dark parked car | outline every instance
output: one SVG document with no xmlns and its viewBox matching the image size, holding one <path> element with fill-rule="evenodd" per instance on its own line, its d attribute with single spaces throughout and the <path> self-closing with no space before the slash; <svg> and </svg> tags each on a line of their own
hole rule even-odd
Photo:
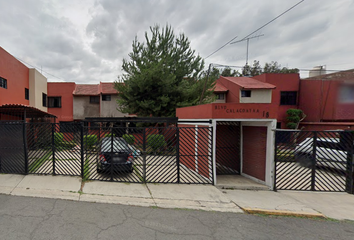
<svg viewBox="0 0 354 240">
<path fill-rule="evenodd" d="M 131 148 L 127 142 L 122 138 L 116 137 L 112 139 L 108 137 L 109 138 L 103 138 L 100 143 L 98 156 L 97 161 L 97 173 L 105 173 L 110 174 L 111 172 L 116 173 L 133 173 L 133 159 L 134 159 Z M 113 151 L 112 148 L 112 141 L 113 143 Z"/>
</svg>

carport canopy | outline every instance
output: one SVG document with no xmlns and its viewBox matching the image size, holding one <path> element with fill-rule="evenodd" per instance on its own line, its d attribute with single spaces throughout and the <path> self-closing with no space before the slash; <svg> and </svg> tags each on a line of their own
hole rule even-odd
<svg viewBox="0 0 354 240">
<path fill-rule="evenodd" d="M 0 105 L 0 121 L 1 121 L 24 120 L 28 118 L 36 119 L 40 118 L 41 119 L 45 119 L 50 118 L 54 119 L 57 117 L 54 115 L 46 112 L 34 107 L 21 104 L 2 104 L 4 105 Z"/>
</svg>

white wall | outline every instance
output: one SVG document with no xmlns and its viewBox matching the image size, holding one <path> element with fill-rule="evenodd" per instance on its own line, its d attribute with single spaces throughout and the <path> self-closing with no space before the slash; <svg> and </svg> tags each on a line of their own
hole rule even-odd
<svg viewBox="0 0 354 240">
<path fill-rule="evenodd" d="M 42 93 L 48 94 L 47 93 L 47 81 L 46 77 L 45 77 L 35 69 L 29 69 L 29 105 L 33 107 L 37 108 L 43 111 L 47 112 L 47 107 L 43 107 L 42 97 Z M 48 100 L 47 103 L 48 105 Z"/>
<path fill-rule="evenodd" d="M 251 92 L 251 97 L 241 97 L 241 89 L 240 92 L 240 103 L 271 103 L 272 97 L 272 90 L 270 89 L 252 89 Z"/>
<path fill-rule="evenodd" d="M 102 94 L 100 97 L 101 101 L 100 102 L 101 105 L 100 112 L 101 117 L 123 117 L 129 114 L 124 114 L 117 110 L 118 105 L 117 104 L 118 95 L 115 95 L 111 94 L 111 101 L 102 101 Z"/>
</svg>

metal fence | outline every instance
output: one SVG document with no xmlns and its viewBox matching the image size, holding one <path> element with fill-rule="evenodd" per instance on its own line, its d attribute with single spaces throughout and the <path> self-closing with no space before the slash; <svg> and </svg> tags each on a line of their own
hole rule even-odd
<svg viewBox="0 0 354 240">
<path fill-rule="evenodd" d="M 231 175 L 240 174 L 240 161 L 241 163 L 240 154 L 240 145 L 241 133 L 240 122 L 231 122 L 217 121 L 216 138 L 216 174 L 221 175 Z"/>
<path fill-rule="evenodd" d="M 353 193 L 353 131 L 284 131 L 278 130 L 276 134 L 275 159 L 275 167 L 274 190 L 285 190 L 322 191 L 343 192 Z"/>
<path fill-rule="evenodd" d="M 94 180 L 126 182 L 173 183 L 200 183 L 209 184 L 213 183 L 212 154 L 212 127 L 129 127 L 108 127 L 97 124 L 91 127 L 85 126 L 80 123 L 62 123 L 58 124 L 52 123 L 1 123 L 0 128 L 0 173 L 41 174 L 80 176 L 85 180 Z"/>
</svg>

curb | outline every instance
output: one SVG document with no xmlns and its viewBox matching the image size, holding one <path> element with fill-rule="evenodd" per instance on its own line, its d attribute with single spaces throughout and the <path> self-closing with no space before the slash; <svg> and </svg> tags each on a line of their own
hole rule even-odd
<svg viewBox="0 0 354 240">
<path fill-rule="evenodd" d="M 297 217 L 316 218 L 327 218 L 326 216 L 320 213 L 316 213 L 298 212 L 291 211 L 277 210 L 269 210 L 254 208 L 241 208 L 245 213 L 252 214 L 261 214 L 279 216 L 290 216 Z"/>
</svg>

